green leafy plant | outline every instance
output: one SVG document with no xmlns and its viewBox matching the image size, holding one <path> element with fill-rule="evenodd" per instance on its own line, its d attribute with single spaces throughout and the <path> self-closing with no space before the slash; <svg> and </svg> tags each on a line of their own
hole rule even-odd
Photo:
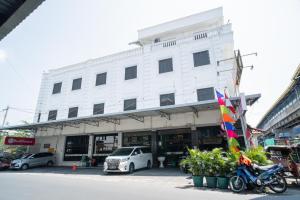
<svg viewBox="0 0 300 200">
<path fill-rule="evenodd" d="M 263 147 L 259 146 L 257 147 L 251 148 L 245 151 L 244 154 L 255 163 L 259 165 L 265 165 L 272 164 L 272 160 L 271 162 L 267 157 L 267 152 L 264 151 Z"/>
<path fill-rule="evenodd" d="M 200 176 L 204 175 L 205 166 L 204 165 L 203 159 L 204 153 L 197 149 L 188 149 L 189 155 L 188 154 L 187 158 L 183 159 L 180 163 L 181 166 L 188 166 L 189 171 L 191 172 L 193 176 Z"/>
</svg>

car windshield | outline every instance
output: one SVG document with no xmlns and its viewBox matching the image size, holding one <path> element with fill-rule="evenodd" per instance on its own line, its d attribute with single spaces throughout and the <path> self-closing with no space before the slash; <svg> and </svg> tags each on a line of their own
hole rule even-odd
<svg viewBox="0 0 300 200">
<path fill-rule="evenodd" d="M 116 150 L 110 155 L 113 156 L 125 156 L 130 155 L 134 148 L 120 148 Z"/>
</svg>

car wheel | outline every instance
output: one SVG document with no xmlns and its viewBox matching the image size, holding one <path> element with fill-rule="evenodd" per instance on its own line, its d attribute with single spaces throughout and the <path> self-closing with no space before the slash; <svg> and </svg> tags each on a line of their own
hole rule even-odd
<svg viewBox="0 0 300 200">
<path fill-rule="evenodd" d="M 147 165 L 147 169 L 151 169 L 151 162 L 152 161 L 148 160 Z"/>
<path fill-rule="evenodd" d="M 21 166 L 21 170 L 26 170 L 30 167 L 29 166 L 28 164 L 24 164 Z"/>
<path fill-rule="evenodd" d="M 53 161 L 48 161 L 47 163 L 47 167 L 52 167 L 54 165 Z"/>
<path fill-rule="evenodd" d="M 130 163 L 129 168 L 129 172 L 130 174 L 134 172 L 135 168 L 134 164 L 132 163 Z"/>
</svg>

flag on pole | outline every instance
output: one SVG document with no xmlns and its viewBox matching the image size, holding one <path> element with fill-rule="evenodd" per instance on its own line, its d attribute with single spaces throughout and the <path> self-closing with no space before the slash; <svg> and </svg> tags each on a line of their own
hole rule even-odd
<svg viewBox="0 0 300 200">
<path fill-rule="evenodd" d="M 225 98 L 220 92 L 216 91 L 217 96 L 219 104 L 223 122 L 221 125 L 222 128 L 225 129 L 227 135 L 229 147 L 230 151 L 234 152 L 238 152 L 239 150 L 239 142 L 235 139 L 239 137 L 238 136 L 235 131 L 233 124 L 236 121 L 231 117 L 234 116 L 235 116 L 235 110 L 228 97 L 225 92 Z"/>
<path fill-rule="evenodd" d="M 225 94 L 225 105 L 230 109 L 233 114 L 236 114 L 235 108 L 233 106 L 231 102 L 226 93 Z"/>
<path fill-rule="evenodd" d="M 228 114 L 223 114 L 223 121 L 226 122 L 235 123 L 235 120 Z"/>
</svg>

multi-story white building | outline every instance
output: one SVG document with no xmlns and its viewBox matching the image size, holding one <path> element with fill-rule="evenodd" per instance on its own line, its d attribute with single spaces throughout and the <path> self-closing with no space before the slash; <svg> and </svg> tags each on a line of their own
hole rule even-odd
<svg viewBox="0 0 300 200">
<path fill-rule="evenodd" d="M 52 70 L 43 74 L 41 86 L 33 124 L 11 127 L 12 128 L 34 129 L 37 143 L 31 151 L 46 151 L 50 150 L 56 152 L 59 165 L 67 165 L 79 160 L 83 154 L 97 159 L 99 163 L 109 153 L 118 146 L 141 145 L 151 146 L 154 155 L 161 154 L 169 155 L 171 159 L 182 153 L 185 146 L 197 146 L 203 149 L 218 146 L 226 147 L 226 138 L 220 134 L 220 126 L 221 120 L 218 106 L 215 96 L 215 89 L 222 91 L 226 89 L 231 96 L 237 98 L 239 81 L 242 67 L 239 63 L 240 55 L 234 51 L 233 33 L 230 24 L 224 24 L 222 7 L 147 28 L 138 31 L 138 40 L 132 43 L 139 48 Z M 247 97 L 250 103 L 258 97 Z"/>
</svg>

